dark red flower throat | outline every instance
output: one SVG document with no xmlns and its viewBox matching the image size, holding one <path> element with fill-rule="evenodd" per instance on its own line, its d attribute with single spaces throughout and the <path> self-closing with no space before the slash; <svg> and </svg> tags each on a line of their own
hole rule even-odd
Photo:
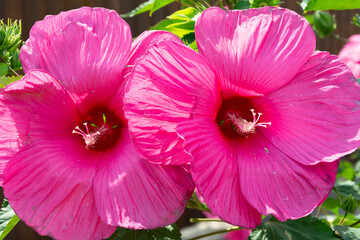
<svg viewBox="0 0 360 240">
<path fill-rule="evenodd" d="M 224 99 L 216 117 L 216 121 L 219 125 L 220 129 L 222 130 L 223 134 L 232 139 L 238 139 L 240 140 L 246 138 L 255 133 L 257 127 L 266 127 L 272 124 L 269 122 L 259 122 L 262 113 L 258 112 L 257 113 L 252 101 L 253 98 L 247 97 L 236 96 L 230 98 Z"/>
<path fill-rule="evenodd" d="M 89 150 L 103 151 L 114 146 L 119 138 L 120 137 L 121 127 L 123 125 L 121 119 L 113 112 L 105 108 L 97 107 L 87 113 L 82 123 L 75 127 L 72 133 L 76 134 L 81 135 L 85 144 L 85 148 Z"/>
</svg>

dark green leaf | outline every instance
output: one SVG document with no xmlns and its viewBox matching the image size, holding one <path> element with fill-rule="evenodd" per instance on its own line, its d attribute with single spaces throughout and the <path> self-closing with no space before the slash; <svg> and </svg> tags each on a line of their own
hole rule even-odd
<svg viewBox="0 0 360 240">
<path fill-rule="evenodd" d="M 304 11 L 325 10 L 337 10 L 356 9 L 360 9 L 360 1 L 356 0 L 303 0 L 300 5 Z"/>
<path fill-rule="evenodd" d="M 3 76 L 7 75 L 8 69 L 7 65 L 4 63 L 0 63 L 0 77 Z"/>
<path fill-rule="evenodd" d="M 0 76 L 0 88 L 2 88 L 9 84 L 22 78 L 23 76 L 16 77 L 16 76 L 7 77 L 5 76 Z"/>
<path fill-rule="evenodd" d="M 11 207 L 8 203 L 9 202 L 5 199 L 0 212 L 0 240 L 4 239 L 8 233 L 12 230 L 19 221 L 20 220 L 15 213 Z"/>
<path fill-rule="evenodd" d="M 332 240 L 339 239 L 331 228 L 327 223 L 315 218 L 310 217 L 306 217 L 301 219 L 295 220 L 289 220 L 285 222 L 278 222 L 274 217 L 269 220 L 271 221 L 261 224 L 260 226 L 253 230 L 248 239 L 251 240 L 325 240 Z"/>
<path fill-rule="evenodd" d="M 334 230 L 337 231 L 342 238 L 344 240 L 351 240 L 360 239 L 360 229 L 356 228 L 354 228 L 347 226 L 341 226 L 337 225 L 339 226 L 334 226 Z"/>
<path fill-rule="evenodd" d="M 152 230 L 134 230 L 123 228 L 117 228 L 114 234 L 109 238 L 106 240 L 181 240 L 181 234 L 176 224 L 172 224 L 163 228 L 160 228 Z"/>
<path fill-rule="evenodd" d="M 239 9 L 241 10 L 250 8 L 250 4 L 249 0 L 242 0 L 238 2 L 237 2 L 234 7 L 234 9 Z"/>
<path fill-rule="evenodd" d="M 152 13 L 161 8 L 175 1 L 176 0 L 155 0 L 153 4 L 153 6 L 150 12 L 150 17 L 152 14 Z"/>
<path fill-rule="evenodd" d="M 338 181 L 335 183 L 335 187 L 338 192 L 346 197 L 351 194 L 355 199 L 360 201 L 360 187 L 355 182 L 351 181 L 347 180 L 349 181 L 342 181 L 344 182 Z"/>
<path fill-rule="evenodd" d="M 124 14 L 119 15 L 124 18 L 129 18 L 134 16 L 145 12 L 150 11 L 152 10 L 153 6 L 155 0 L 149 0 L 141 4 L 137 7 L 128 13 Z"/>
</svg>

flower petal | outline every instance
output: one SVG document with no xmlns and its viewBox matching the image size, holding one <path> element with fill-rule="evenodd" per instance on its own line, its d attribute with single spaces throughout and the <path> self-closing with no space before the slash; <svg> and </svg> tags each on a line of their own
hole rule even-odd
<svg viewBox="0 0 360 240">
<path fill-rule="evenodd" d="M 323 202 L 331 191 L 335 182 L 338 164 L 338 160 L 331 163 L 320 163 L 316 165 L 306 166 L 295 161 L 289 156 L 281 152 L 270 142 L 259 133 L 255 133 L 256 135 L 236 145 L 241 189 L 247 201 L 263 215 L 272 214 L 281 221 L 300 218 L 312 212 L 317 206 Z"/>
<path fill-rule="evenodd" d="M 176 134 L 176 127 L 178 123 L 185 120 L 190 117 L 190 112 L 193 111 L 193 114 L 204 114 L 209 113 L 214 114 L 220 101 L 219 93 L 215 91 L 215 77 L 212 69 L 204 58 L 200 55 L 186 46 L 170 41 L 162 41 L 149 48 L 145 57 L 138 61 L 130 78 L 125 95 L 125 115 L 129 122 L 129 127 L 136 149 L 146 158 L 153 162 L 168 164 L 181 164 L 189 162 L 190 158 L 183 152 L 183 141 Z M 203 111 L 193 109 L 193 101 L 197 101 L 197 108 L 206 109 Z M 202 96 L 198 99 L 194 96 Z"/>
<path fill-rule="evenodd" d="M 68 136 L 59 136 L 51 140 L 37 141 L 25 147 L 10 160 L 5 170 L 4 193 L 10 204 L 19 217 L 28 225 L 32 227 L 41 235 L 48 235 L 58 239 L 97 239 L 109 237 L 115 228 L 104 223 L 100 219 L 94 201 L 92 186 L 92 181 L 95 173 L 96 167 L 89 154 L 81 148 L 76 148 Z"/>
<path fill-rule="evenodd" d="M 180 166 L 164 166 L 150 163 L 139 156 L 133 146 L 127 128 L 123 128 L 122 133 L 122 139 L 118 143 L 113 152 L 106 152 L 106 153 L 94 180 L 94 184 L 96 203 L 102 219 L 109 224 L 129 228 L 140 229 L 144 228 L 148 229 L 152 229 L 165 226 L 174 222 L 181 216 L 185 208 L 187 201 L 190 197 L 194 189 L 194 185 L 189 172 Z"/>
<path fill-rule="evenodd" d="M 101 104 L 102 101 L 108 101 L 115 92 L 121 81 L 122 73 L 128 57 L 130 53 L 131 39 L 131 33 L 129 27 L 126 22 L 122 20 L 116 12 L 101 8 L 92 8 L 84 7 L 74 10 L 60 13 L 59 15 L 46 17 L 43 21 L 37 22 L 33 27 L 30 33 L 30 37 L 21 50 L 20 56 L 25 72 L 27 72 L 32 69 L 40 69 L 44 70 L 52 75 L 63 84 L 63 86 L 71 91 L 81 99 L 85 97 L 89 99 L 88 104 L 95 102 Z"/>
<path fill-rule="evenodd" d="M 316 164 L 320 162 L 331 162 L 336 160 L 341 157 L 354 151 L 359 147 L 360 137 L 360 87 L 355 81 L 350 71 L 336 56 L 332 56 L 325 52 L 316 52 L 303 67 L 290 84 L 265 97 L 256 99 L 253 104 L 261 107 L 265 122 L 272 122 L 271 126 L 265 129 L 263 128 L 259 129 L 270 142 L 283 153 L 298 162 L 307 165 Z"/>
<path fill-rule="evenodd" d="M 109 104 L 109 108 L 118 114 L 122 118 L 124 118 L 123 108 L 124 109 L 123 103 L 125 87 L 128 81 L 129 81 L 129 77 L 134 66 L 137 61 L 146 54 L 146 51 L 148 47 L 162 40 L 168 41 L 172 41 L 182 43 L 182 41 L 172 33 L 164 31 L 146 31 L 136 38 L 132 44 L 131 49 L 131 53 L 126 67 L 123 73 L 123 78 L 124 78 L 120 87 L 118 87 L 117 91 L 113 97 L 111 102 Z"/>
<path fill-rule="evenodd" d="M 219 8 L 211 8 L 204 11 L 196 22 L 195 31 L 199 52 L 212 63 L 218 72 L 223 85 L 226 86 L 228 81 L 245 89 L 253 91 L 258 94 L 265 94 L 273 91 L 281 87 L 291 80 L 314 51 L 315 47 L 315 36 L 311 28 L 306 19 L 289 10 L 278 8 L 266 7 L 258 9 L 249 9 L 245 11 L 226 11 Z"/>
<path fill-rule="evenodd" d="M 58 135 L 70 135 L 76 123 L 79 114 L 73 101 L 59 83 L 49 75 L 40 71 L 31 71 L 20 80 L 9 85 L 0 91 L 0 132 L 1 136 L 0 145 L 0 156 L 1 162 L 0 179 L 2 183 L 3 170 L 10 159 L 18 150 L 35 140 L 41 138 L 52 138 Z M 74 116 L 72 119 L 67 116 Z"/>
<path fill-rule="evenodd" d="M 355 34 L 348 39 L 348 41 L 338 55 L 341 60 L 350 68 L 356 79 L 360 77 L 360 34 Z"/>
<path fill-rule="evenodd" d="M 238 169 L 239 165 L 235 154 L 228 141 L 222 133 L 216 122 L 212 118 L 199 117 L 184 122 L 179 125 L 177 129 L 179 133 L 185 140 L 185 149 L 193 156 L 193 162 L 192 175 L 197 188 L 207 204 L 212 213 L 218 216 L 225 221 L 229 223 L 247 228 L 254 228 L 261 223 L 261 216 L 258 211 L 251 206 L 244 197 L 240 185 L 241 183 Z"/>
</svg>

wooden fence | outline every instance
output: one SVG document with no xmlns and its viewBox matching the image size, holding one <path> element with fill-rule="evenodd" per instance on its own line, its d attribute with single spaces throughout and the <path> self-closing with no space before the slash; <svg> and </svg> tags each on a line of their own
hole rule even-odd
<svg viewBox="0 0 360 240">
<path fill-rule="evenodd" d="M 27 39 L 31 26 L 37 21 L 43 19 L 46 15 L 53 14 L 57 14 L 61 11 L 65 11 L 83 6 L 100 7 L 104 7 L 116 10 L 119 13 L 127 13 L 146 0 L 57 0 L 0 0 L 0 19 L 12 18 L 13 19 L 21 19 L 23 26 L 23 40 Z M 126 20 L 131 27 L 133 36 L 136 36 L 179 8 L 178 3 L 173 3 L 165 8 L 155 12 L 151 18 L 146 13 Z M 346 11 L 332 12 L 336 17 L 338 26 L 335 32 L 342 37 L 346 38 L 355 33 L 360 33 L 360 29 L 351 24 L 351 20 L 355 13 L 360 13 L 359 9 Z M 6 239 L 11 240 L 28 240 L 49 239 L 51 238 L 40 236 L 30 228 L 21 223 L 19 223 L 14 231 L 9 234 Z M 318 39 L 317 49 L 322 50 L 326 50 L 336 55 L 342 47 L 344 42 L 329 37 Z M 286 1 L 281 5 L 301 13 L 301 9 L 295 0 L 285 0 Z M 186 211 L 185 216 L 180 219 L 180 225 L 185 225 L 187 222 L 187 217 L 190 211 Z M 200 214 L 197 212 L 190 212 L 193 217 Z"/>
</svg>

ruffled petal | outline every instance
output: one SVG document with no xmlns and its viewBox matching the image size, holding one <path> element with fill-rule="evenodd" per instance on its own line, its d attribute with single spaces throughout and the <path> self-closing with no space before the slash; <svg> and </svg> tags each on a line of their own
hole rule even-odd
<svg viewBox="0 0 360 240">
<path fill-rule="evenodd" d="M 185 149 L 193 156 L 193 162 L 192 175 L 197 188 L 207 204 L 212 213 L 218 216 L 225 221 L 229 223 L 247 228 L 254 228 L 261 223 L 261 216 L 257 210 L 251 206 L 244 197 L 240 187 L 241 181 L 241 177 L 238 170 L 239 166 L 236 154 L 233 150 L 230 143 L 222 133 L 216 122 L 210 118 L 201 117 L 186 121 L 180 124 L 177 129 L 179 133 L 185 140 Z"/>
<path fill-rule="evenodd" d="M 263 215 L 272 214 L 281 221 L 300 218 L 305 216 L 312 212 L 317 206 L 323 202 L 331 191 L 335 182 L 338 164 L 338 160 L 331 163 L 320 163 L 316 165 L 307 166 L 296 162 L 289 156 L 281 152 L 270 142 L 259 133 L 255 133 L 256 135 L 236 145 L 236 157 L 239 164 L 239 181 L 241 185 L 241 189 L 247 201 Z"/>
<path fill-rule="evenodd" d="M 162 40 L 175 42 L 182 43 L 182 42 L 178 37 L 173 34 L 169 32 L 163 31 L 146 31 L 136 38 L 132 44 L 130 53 L 131 53 L 126 66 L 123 73 L 123 79 L 122 83 L 113 97 L 111 102 L 109 104 L 109 108 L 118 114 L 122 118 L 124 118 L 123 108 L 124 102 L 123 102 L 125 87 L 128 81 L 129 81 L 129 77 L 134 66 L 137 61 L 146 54 L 147 48 L 153 44 L 157 43 Z"/>
<path fill-rule="evenodd" d="M 189 172 L 180 166 L 164 166 L 150 163 L 139 156 L 133 146 L 127 128 L 123 128 L 122 133 L 122 138 L 112 152 L 107 152 L 101 164 L 94 180 L 94 185 L 96 202 L 101 218 L 109 224 L 129 228 L 140 229 L 144 228 L 149 229 L 153 229 L 174 223 L 182 214 L 185 208 L 187 201 L 190 197 L 194 189 L 194 185 Z"/>
<path fill-rule="evenodd" d="M 286 155 L 298 162 L 307 165 L 316 164 L 320 162 L 331 162 L 336 160 L 341 157 L 354 151 L 359 147 L 360 137 L 360 86 L 355 82 L 351 73 L 348 69 L 336 56 L 332 56 L 325 52 L 318 52 L 313 55 L 296 76 L 291 83 L 266 97 L 255 100 L 254 104 L 260 107 L 264 117 L 264 121 L 273 123 L 269 128 L 258 128 L 273 145 Z"/>
<path fill-rule="evenodd" d="M 36 141 L 21 149 L 10 161 L 5 169 L 4 180 L 4 193 L 10 204 L 18 216 L 28 225 L 34 228 L 39 234 L 52 236 L 53 238 L 66 240 L 73 239 L 100 239 L 109 237 L 116 228 L 106 224 L 100 220 L 94 201 L 92 186 L 92 182 L 96 169 L 96 165 L 88 152 L 82 147 L 78 149 L 69 136 L 58 136 L 52 140 Z"/>
<path fill-rule="evenodd" d="M 211 8 L 204 11 L 196 22 L 195 33 L 199 52 L 207 58 L 214 65 L 222 82 L 223 87 L 226 87 L 228 81 L 243 88 L 245 92 L 254 91 L 253 95 L 260 94 L 265 94 L 273 91 L 283 86 L 292 79 L 313 52 L 315 48 L 315 36 L 311 28 L 306 19 L 289 10 L 285 9 L 269 7 L 255 9 L 249 9 L 245 11 L 228 11 L 217 8 Z"/>
<path fill-rule="evenodd" d="M 131 39 L 131 33 L 129 27 L 125 21 L 121 19 L 116 12 L 101 8 L 92 8 L 84 7 L 74 10 L 60 13 L 59 15 L 46 17 L 43 21 L 37 22 L 33 27 L 30 33 L 30 37 L 22 48 L 20 56 L 25 72 L 27 72 L 32 69 L 41 69 L 49 73 L 62 83 L 63 86 L 71 91 L 81 99 L 88 98 L 88 104 L 105 102 L 109 100 L 115 92 L 121 81 L 122 73 L 130 53 Z"/>
<path fill-rule="evenodd" d="M 40 138 L 47 139 L 56 138 L 57 135 L 70 135 L 75 125 L 79 115 L 74 103 L 67 93 L 57 81 L 49 75 L 40 71 L 30 71 L 25 77 L 18 81 L 9 85 L 0 91 L 0 132 L 1 136 L 0 145 L 0 179 L 2 183 L 3 170 L 6 164 L 17 151 L 23 147 Z"/>
<path fill-rule="evenodd" d="M 129 122 L 129 128 L 136 148 L 141 155 L 153 162 L 167 164 L 183 164 L 189 162 L 190 158 L 183 152 L 183 142 L 176 133 L 176 127 L 178 123 L 183 121 L 190 117 L 190 112 L 195 115 L 200 114 L 215 114 L 220 102 L 220 93 L 216 91 L 216 80 L 212 69 L 204 58 L 200 55 L 186 46 L 170 41 L 162 41 L 149 48 L 145 57 L 138 61 L 130 78 L 125 95 L 125 115 Z M 196 100 L 196 109 L 194 109 L 194 103 Z"/>
</svg>

